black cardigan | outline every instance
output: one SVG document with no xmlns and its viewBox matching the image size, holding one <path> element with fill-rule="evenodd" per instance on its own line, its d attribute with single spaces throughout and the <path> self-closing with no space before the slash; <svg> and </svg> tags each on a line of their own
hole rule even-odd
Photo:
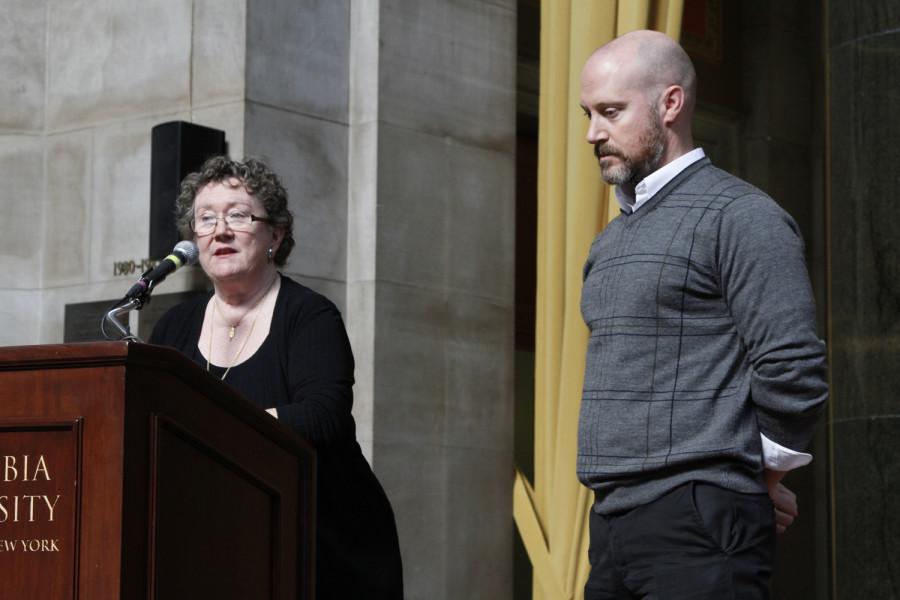
<svg viewBox="0 0 900 600">
<path fill-rule="evenodd" d="M 401 562 L 393 513 L 383 490 L 362 454 L 355 437 L 355 423 L 351 414 L 354 361 L 340 313 L 328 299 L 282 275 L 269 332 L 261 347 L 248 359 L 230 369 L 225 382 L 263 409 L 276 407 L 279 418 L 308 440 L 317 449 L 317 598 L 402 598 Z M 175 348 L 202 366 L 208 363 L 197 346 L 205 312 L 211 293 L 188 300 L 165 313 L 153 330 L 150 342 Z M 210 371 L 220 378 L 226 369 L 211 365 Z"/>
</svg>

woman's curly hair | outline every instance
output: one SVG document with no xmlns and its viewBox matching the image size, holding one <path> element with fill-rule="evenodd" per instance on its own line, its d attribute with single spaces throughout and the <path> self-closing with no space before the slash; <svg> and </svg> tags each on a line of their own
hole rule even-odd
<svg viewBox="0 0 900 600">
<path fill-rule="evenodd" d="M 196 196 L 204 187 L 212 183 L 226 183 L 230 180 L 237 179 L 247 192 L 259 200 L 266 212 L 266 216 L 273 221 L 273 225 L 285 231 L 282 241 L 273 258 L 274 263 L 279 266 L 284 265 L 295 244 L 293 236 L 293 216 L 288 208 L 286 191 L 277 175 L 264 163 L 258 159 L 248 158 L 241 162 L 232 160 L 225 156 L 214 156 L 205 161 L 198 171 L 187 175 L 180 185 L 180 192 L 175 204 L 176 224 L 182 236 L 186 239 L 193 238 L 191 223 L 194 217 L 193 207 Z"/>
</svg>

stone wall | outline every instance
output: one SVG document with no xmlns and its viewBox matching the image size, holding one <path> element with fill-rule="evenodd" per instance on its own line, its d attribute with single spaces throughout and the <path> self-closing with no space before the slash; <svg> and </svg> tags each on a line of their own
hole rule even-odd
<svg viewBox="0 0 900 600">
<path fill-rule="evenodd" d="M 896 395 L 900 380 L 900 244 L 897 164 L 900 129 L 896 102 L 900 89 L 897 65 L 900 58 L 900 5 L 891 1 L 849 2 L 827 1 L 830 122 L 830 140 L 831 334 L 831 359 L 833 434 L 833 529 L 835 598 L 900 598 L 900 406 Z"/>
</svg>

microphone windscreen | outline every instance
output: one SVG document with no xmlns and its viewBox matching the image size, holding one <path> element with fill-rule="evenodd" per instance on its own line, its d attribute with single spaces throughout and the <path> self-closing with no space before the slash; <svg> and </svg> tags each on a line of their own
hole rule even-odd
<svg viewBox="0 0 900 600">
<path fill-rule="evenodd" d="M 184 257 L 184 263 L 187 265 L 193 265 L 197 263 L 199 258 L 199 250 L 197 246 L 193 241 L 184 240 L 177 243 L 173 251 L 173 252 L 177 252 Z"/>
</svg>

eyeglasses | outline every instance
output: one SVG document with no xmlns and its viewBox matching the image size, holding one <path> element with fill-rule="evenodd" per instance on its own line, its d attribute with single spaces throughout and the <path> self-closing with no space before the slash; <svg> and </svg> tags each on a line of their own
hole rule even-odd
<svg viewBox="0 0 900 600">
<path fill-rule="evenodd" d="M 259 217 L 249 213 L 237 210 L 233 210 L 222 217 L 212 212 L 205 212 L 195 216 L 190 225 L 193 232 L 198 236 L 204 236 L 212 234 L 215 230 L 219 221 L 222 220 L 232 231 L 247 231 L 251 229 L 253 222 L 262 222 L 270 224 L 275 223 L 272 219 L 264 217 Z"/>
</svg>

